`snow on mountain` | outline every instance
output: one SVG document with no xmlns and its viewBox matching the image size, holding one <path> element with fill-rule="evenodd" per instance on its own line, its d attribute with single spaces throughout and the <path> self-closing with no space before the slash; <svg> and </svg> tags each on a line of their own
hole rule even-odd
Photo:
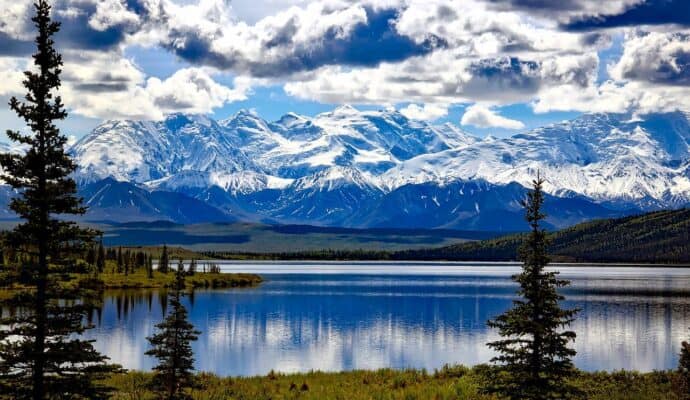
<svg viewBox="0 0 690 400">
<path fill-rule="evenodd" d="M 448 149 L 454 144 L 472 141 L 468 135 L 458 129 L 438 129 L 423 122 L 415 122 L 394 111 L 373 111 L 361 112 L 349 106 L 345 106 L 312 118 L 290 113 L 270 124 L 252 111 L 243 110 L 228 118 L 217 123 L 207 117 L 173 114 L 161 122 L 107 121 L 74 145 L 72 150 L 80 167 L 80 180 L 91 181 L 108 177 L 142 183 L 160 180 L 187 171 L 204 172 L 210 178 L 248 171 L 265 174 L 269 178 L 297 179 L 336 166 L 347 166 L 378 175 L 412 156 Z M 233 189 L 243 193 L 258 187 L 253 176 L 249 176 L 245 188 L 239 180 Z M 218 183 L 212 180 L 206 183 L 212 185 Z M 178 179 L 188 179 L 188 174 Z"/>
<path fill-rule="evenodd" d="M 103 220 L 120 222 L 133 221 L 152 221 L 163 220 L 180 223 L 225 222 L 233 221 L 234 218 L 218 209 L 202 201 L 192 198 L 180 193 L 145 190 L 127 182 L 120 182 L 110 178 L 87 184 L 80 188 L 79 195 L 83 197 L 88 210 L 87 219 L 92 220 Z"/>
<path fill-rule="evenodd" d="M 159 122 L 141 121 L 107 121 L 97 127 L 94 131 L 77 142 L 71 150 L 79 166 L 78 180 L 88 182 L 95 181 L 108 177 L 123 181 L 142 183 L 163 178 L 182 171 L 222 171 L 226 173 L 248 170 L 260 170 L 226 133 L 218 123 L 206 117 L 174 114 Z"/>
<path fill-rule="evenodd" d="M 364 173 L 352 167 L 340 167 L 336 166 L 296 180 L 281 191 L 275 198 L 271 197 L 262 199 L 260 192 L 258 198 L 250 195 L 248 200 L 254 204 L 257 210 L 261 210 L 274 219 L 283 223 L 304 223 L 308 221 L 312 224 L 340 226 L 352 225 L 350 218 L 368 207 L 384 195 L 383 191 L 377 186 L 376 182 Z"/>
<path fill-rule="evenodd" d="M 652 115 L 642 121 L 631 120 L 623 116 L 602 114 L 586 115 L 579 118 L 503 139 L 487 138 L 467 146 L 419 156 L 404 162 L 388 171 L 381 177 L 383 186 L 391 190 L 406 184 L 432 182 L 442 184 L 459 180 L 482 179 L 495 184 L 506 184 L 514 182 L 527 186 L 539 170 L 547 178 L 546 191 L 553 194 L 573 193 L 583 195 L 598 201 L 632 202 L 644 205 L 651 199 L 656 199 L 661 206 L 665 199 L 675 198 L 674 205 L 690 203 L 690 181 L 680 166 L 690 158 L 690 125 L 686 116 L 680 113 L 663 115 Z"/>
<path fill-rule="evenodd" d="M 242 171 L 225 174 L 214 172 L 205 172 L 186 170 L 173 175 L 160 179 L 146 182 L 145 186 L 154 189 L 176 191 L 184 192 L 191 189 L 204 189 L 210 186 L 216 186 L 232 194 L 246 194 L 268 189 L 281 189 L 286 187 L 292 183 L 291 179 L 280 178 L 264 174 L 251 171 Z"/>
<path fill-rule="evenodd" d="M 205 116 L 174 114 L 161 121 L 106 121 L 70 149 L 80 167 L 76 175 L 81 186 L 111 178 L 150 192 L 183 194 L 224 213 L 248 220 L 348 226 L 385 226 L 511 229 L 523 225 L 517 201 L 539 170 L 547 179 L 546 189 L 553 204 L 574 210 L 554 210 L 550 223 L 559 227 L 595 217 L 610 216 L 610 210 L 649 209 L 690 205 L 690 121 L 681 112 L 638 116 L 607 114 L 591 114 L 505 138 L 496 137 L 476 138 L 450 123 L 439 126 L 412 120 L 393 110 L 360 111 L 348 105 L 311 117 L 290 113 L 273 122 L 264 121 L 256 112 L 244 110 L 218 122 Z M 109 191 L 116 200 L 125 192 Z"/>
<path fill-rule="evenodd" d="M 456 181 L 443 185 L 438 185 L 432 182 L 404 185 L 385 195 L 371 207 L 365 208 L 351 220 L 363 227 L 382 227 L 415 228 L 422 226 L 431 226 L 437 228 L 502 231 L 508 232 L 525 230 L 524 211 L 521 202 L 525 197 L 527 189 L 520 184 L 497 185 L 481 180 L 472 181 Z M 546 195 L 545 210 L 547 214 L 546 228 L 559 228 L 575 224 L 589 219 L 619 216 L 619 213 L 580 197 L 564 198 Z"/>
</svg>

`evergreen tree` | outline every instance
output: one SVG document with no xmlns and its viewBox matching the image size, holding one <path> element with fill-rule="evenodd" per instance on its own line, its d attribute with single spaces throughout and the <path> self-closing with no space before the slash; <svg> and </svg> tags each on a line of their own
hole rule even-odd
<svg viewBox="0 0 690 400">
<path fill-rule="evenodd" d="M 577 311 L 562 309 L 558 303 L 565 298 L 557 293 L 557 289 L 570 283 L 557 278 L 557 273 L 544 271 L 548 263 L 546 232 L 540 227 L 545 215 L 542 211 L 544 196 L 542 191 L 543 179 L 538 175 L 533 184 L 533 188 L 523 205 L 526 209 L 526 217 L 531 229 L 520 251 L 520 258 L 523 262 L 522 272 L 512 277 L 520 286 L 518 293 L 519 299 L 514 301 L 513 308 L 487 323 L 491 328 L 497 328 L 503 339 L 487 344 L 500 354 L 491 360 L 497 367 L 498 374 L 493 378 L 487 390 L 510 399 L 529 400 L 565 399 L 577 394 L 575 388 L 566 381 L 575 371 L 571 359 L 576 353 L 567 344 L 575 339 L 575 333 L 571 331 L 561 331 L 573 321 Z"/>
<path fill-rule="evenodd" d="M 169 263 L 167 247 L 168 246 L 164 245 L 163 248 L 158 267 L 158 271 L 162 273 L 167 273 L 169 269 Z"/>
<path fill-rule="evenodd" d="M 681 345 L 681 351 L 679 359 L 678 373 L 680 379 L 679 386 L 679 391 L 682 399 L 690 399 L 690 343 L 683 341 Z"/>
<path fill-rule="evenodd" d="M 37 0 L 34 6 L 36 13 L 32 19 L 38 31 L 35 42 L 38 50 L 33 56 L 34 68 L 24 73 L 27 93 L 23 102 L 13 97 L 9 106 L 30 128 L 31 134 L 8 130 L 7 137 L 27 148 L 24 154 L 0 154 L 0 164 L 4 170 L 3 180 L 19 193 L 10 203 L 10 207 L 23 221 L 7 234 L 7 245 L 15 252 L 17 261 L 1 272 L 0 285 L 19 281 L 28 288 L 2 300 L 0 306 L 13 308 L 20 311 L 0 318 L 0 397 L 16 399 L 105 399 L 109 390 L 97 382 L 115 368 L 106 363 L 107 359 L 95 350 L 91 341 L 80 340 L 79 335 L 89 328 L 85 321 L 97 302 L 98 294 L 66 283 L 75 274 L 86 272 L 87 266 L 80 260 L 90 245 L 95 232 L 78 227 L 75 223 L 66 220 L 64 216 L 82 214 L 85 210 L 76 194 L 76 184 L 69 176 L 76 168 L 64 149 L 67 140 L 53 123 L 66 117 L 61 98 L 55 93 L 60 86 L 61 56 L 54 48 L 53 36 L 59 29 L 59 24 L 52 21 L 49 2 L 45 0 Z"/>
<path fill-rule="evenodd" d="M 162 322 L 156 326 L 158 332 L 148 339 L 152 347 L 146 354 L 156 357 L 160 363 L 154 368 L 153 389 L 159 392 L 161 398 L 171 400 L 192 399 L 185 390 L 193 386 L 193 366 L 194 360 L 191 342 L 197 340 L 200 332 L 195 330 L 193 325 L 188 322 L 187 311 L 180 301 L 185 294 L 185 274 L 183 265 L 180 260 L 175 276 L 174 284 L 168 295 L 168 301 L 170 312 Z"/>
<path fill-rule="evenodd" d="M 94 247 L 93 246 L 89 246 L 85 259 L 86 263 L 90 265 L 95 265 L 96 261 L 96 251 Z"/>
<path fill-rule="evenodd" d="M 192 276 L 193 275 L 196 273 L 197 267 L 197 263 L 195 259 L 191 259 L 190 264 L 188 268 L 188 275 Z"/>
<path fill-rule="evenodd" d="M 145 253 L 140 251 L 136 253 L 136 266 L 137 268 L 142 267 L 146 265 L 146 255 Z"/>
<path fill-rule="evenodd" d="M 97 269 L 101 274 L 104 270 L 105 266 L 105 262 L 106 256 L 102 241 L 99 244 L 97 255 L 96 264 Z"/>
<path fill-rule="evenodd" d="M 123 272 L 124 261 L 123 256 L 122 249 L 123 248 L 119 247 L 117 253 L 117 272 L 119 273 Z"/>
<path fill-rule="evenodd" d="M 153 279 L 153 263 L 152 256 L 148 256 L 147 259 L 147 276 L 149 279 Z"/>
</svg>

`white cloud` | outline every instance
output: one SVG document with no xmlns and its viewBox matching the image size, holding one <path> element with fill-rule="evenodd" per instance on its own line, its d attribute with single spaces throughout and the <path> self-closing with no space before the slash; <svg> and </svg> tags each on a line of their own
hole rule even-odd
<svg viewBox="0 0 690 400">
<path fill-rule="evenodd" d="M 25 91 L 22 82 L 24 78 L 23 71 L 26 67 L 26 61 L 18 58 L 0 58 L 0 96 L 20 94 Z"/>
<path fill-rule="evenodd" d="M 62 93 L 70 111 L 88 117 L 96 118 L 161 119 L 165 114 L 173 112 L 207 113 L 227 103 L 245 99 L 252 80 L 240 77 L 234 78 L 234 87 L 230 88 L 215 81 L 212 76 L 212 71 L 202 68 L 188 68 L 180 69 L 166 79 L 146 76 L 131 60 L 124 58 L 116 52 L 82 52 L 77 55 L 68 52 L 64 69 Z"/>
<path fill-rule="evenodd" d="M 216 82 L 202 69 L 194 68 L 180 69 L 170 77 L 162 81 L 157 78 L 148 78 L 145 89 L 152 101 L 161 111 L 166 112 L 182 111 L 196 113 L 208 113 L 214 108 L 220 107 L 227 103 L 246 99 L 246 93 L 249 88 L 249 82 L 244 79 L 235 79 L 235 88 L 231 89 Z"/>
<path fill-rule="evenodd" d="M 558 24 L 573 18 L 617 14 L 642 0 L 614 0 L 604 3 L 594 0 L 573 0 L 547 3 L 522 0 L 267 0 L 230 2 L 226 0 L 141 0 L 136 3 L 147 11 L 137 14 L 127 0 L 61 0 L 54 11 L 64 20 L 64 96 L 72 111 L 91 117 L 160 118 L 164 112 L 179 111 L 206 113 L 224 104 L 244 98 L 260 77 L 274 84 L 283 84 L 285 92 L 294 97 L 322 102 L 384 105 L 410 104 L 400 111 L 412 119 L 435 119 L 446 115 L 449 104 L 478 103 L 467 118 L 483 123 L 497 123 L 516 127 L 518 122 L 498 116 L 490 107 L 529 101 L 536 113 L 558 110 L 599 111 L 661 111 L 688 105 L 682 86 L 690 85 L 690 33 L 675 26 L 654 27 L 651 33 L 627 28 L 624 44 L 622 58 L 607 68 L 612 81 L 597 83 L 599 60 L 597 52 L 611 46 L 613 30 L 570 32 L 559 29 Z M 193 65 L 162 80 L 148 75 L 124 55 L 128 45 L 162 46 Z M 4 12 L 0 27 L 0 36 L 24 41 L 34 36 L 28 17 L 31 2 L 0 0 Z M 348 42 L 382 10 L 393 10 L 384 35 L 361 43 L 377 43 L 398 35 L 400 47 L 382 48 L 380 53 Z M 22 92 L 20 71 L 26 67 L 3 46 L 6 56 L 0 55 L 0 95 Z M 70 37 L 96 33 L 113 42 L 104 49 L 94 49 L 84 38 Z M 254 78 L 236 78 L 231 88 L 213 80 L 221 73 Z M 405 57 L 395 58 L 411 41 L 430 51 L 411 51 Z M 70 21 L 82 24 L 77 28 L 68 26 Z"/>
<path fill-rule="evenodd" d="M 480 104 L 476 104 L 467 108 L 461 119 L 461 125 L 470 125 L 481 128 L 493 128 L 516 129 L 522 129 L 526 126 L 520 121 L 511 119 L 499 115 L 492 110 Z"/>
<path fill-rule="evenodd" d="M 623 81 L 629 80 L 650 82 L 662 85 L 690 85 L 690 31 L 670 32 L 650 32 L 634 31 L 627 34 L 624 44 L 624 50 L 620 60 L 609 68 L 609 74 L 615 79 Z"/>
<path fill-rule="evenodd" d="M 99 0 L 96 4 L 96 11 L 89 20 L 89 24 L 94 30 L 103 31 L 113 26 L 138 24 L 140 20 L 137 14 L 127 9 L 125 0 Z"/>
<path fill-rule="evenodd" d="M 545 87 L 569 84 L 587 86 L 595 79 L 598 57 L 594 54 L 563 56 L 535 61 L 524 61 L 503 57 L 478 61 L 465 58 L 461 52 L 446 50 L 432 53 L 426 56 L 412 58 L 397 64 L 385 63 L 373 68 L 348 69 L 341 67 L 325 67 L 312 74 L 309 79 L 289 82 L 283 87 L 288 94 L 300 98 L 330 103 L 382 104 L 406 102 L 448 104 L 477 101 L 507 104 L 534 99 Z"/>
<path fill-rule="evenodd" d="M 399 110 L 403 115 L 410 119 L 417 120 L 435 120 L 442 117 L 446 116 L 448 113 L 448 107 L 444 105 L 430 104 L 425 104 L 422 106 L 415 104 L 409 104 L 409 105 Z"/>
</svg>

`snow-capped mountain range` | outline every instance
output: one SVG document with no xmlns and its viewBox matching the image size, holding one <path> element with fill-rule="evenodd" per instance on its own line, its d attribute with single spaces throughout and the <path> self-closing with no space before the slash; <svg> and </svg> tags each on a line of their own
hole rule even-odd
<svg viewBox="0 0 690 400">
<path fill-rule="evenodd" d="M 161 121 L 106 121 L 70 148 L 79 166 L 76 177 L 95 216 L 111 219 L 167 219 L 182 222 L 225 219 L 363 227 L 453 228 L 491 230 L 518 230 L 524 227 L 519 201 L 538 170 L 546 176 L 552 226 L 561 227 L 591 218 L 613 216 L 644 209 L 679 207 L 690 203 L 690 121 L 684 113 L 655 114 L 634 118 L 628 115 L 592 114 L 505 138 L 477 138 L 450 123 L 438 126 L 408 119 L 396 110 L 363 111 L 346 105 L 311 118 L 291 113 L 271 123 L 251 111 L 241 111 L 227 119 L 216 121 L 205 116 L 174 114 Z M 193 209 L 171 211 L 182 195 L 186 206 L 203 210 L 204 216 L 197 218 Z M 124 190 L 122 185 L 131 185 L 133 190 Z"/>
</svg>

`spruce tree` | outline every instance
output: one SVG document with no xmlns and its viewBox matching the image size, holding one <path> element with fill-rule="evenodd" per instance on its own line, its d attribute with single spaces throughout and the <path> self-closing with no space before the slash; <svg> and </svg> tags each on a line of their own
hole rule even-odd
<svg viewBox="0 0 690 400">
<path fill-rule="evenodd" d="M 158 266 L 158 271 L 162 273 L 167 273 L 169 269 L 169 261 L 167 247 L 168 246 L 164 245 Z"/>
<path fill-rule="evenodd" d="M 545 217 L 542 209 L 544 198 L 542 187 L 544 180 L 538 175 L 523 205 L 526 210 L 526 219 L 531 229 L 521 248 L 519 256 L 523 263 L 522 272 L 511 278 L 519 284 L 518 299 L 514 300 L 512 308 L 489 322 L 488 326 L 498 329 L 503 339 L 487 344 L 499 354 L 491 360 L 496 366 L 497 374 L 486 389 L 503 397 L 516 400 L 541 400 L 570 398 L 578 393 L 567 381 L 575 372 L 571 359 L 577 353 L 567 345 L 575 339 L 575 332 L 564 330 L 574 320 L 577 310 L 562 309 L 558 303 L 565 298 L 557 293 L 558 288 L 568 285 L 568 281 L 557 278 L 557 272 L 546 272 L 545 268 L 549 262 L 546 233 L 541 224 Z"/>
<path fill-rule="evenodd" d="M 90 265 L 94 265 L 95 267 L 96 261 L 96 250 L 93 246 L 89 246 L 89 247 L 86 254 L 85 261 Z"/>
<path fill-rule="evenodd" d="M 119 273 L 123 272 L 123 267 L 124 261 L 123 257 L 122 248 L 120 247 L 118 248 L 117 257 L 117 272 Z"/>
<path fill-rule="evenodd" d="M 180 299 L 185 295 L 185 273 L 183 265 L 180 260 L 175 276 L 174 283 L 168 294 L 168 304 L 171 311 L 160 324 L 156 325 L 158 332 L 148 339 L 152 347 L 146 354 L 156 357 L 160 363 L 154 368 L 153 389 L 158 392 L 161 398 L 171 400 L 192 399 L 186 391 L 194 385 L 193 378 L 194 360 L 191 342 L 197 340 L 200 332 L 194 329 L 193 325 L 188 322 L 187 311 Z"/>
<path fill-rule="evenodd" d="M 33 56 L 34 68 L 26 72 L 23 84 L 27 91 L 24 101 L 11 98 L 9 107 L 26 122 L 31 132 L 8 131 L 7 135 L 13 142 L 26 146 L 25 154 L 0 154 L 0 164 L 4 170 L 3 180 L 19 193 L 11 200 L 10 207 L 22 220 L 6 237 L 7 245 L 16 255 L 16 261 L 1 272 L 0 283 L 21 282 L 28 290 L 11 293 L 10 297 L 1 301 L 0 306 L 16 309 L 17 313 L 0 318 L 0 397 L 16 399 L 105 399 L 109 390 L 98 381 L 115 368 L 106 363 L 107 359 L 94 349 L 92 341 L 80 340 L 80 334 L 90 327 L 84 323 L 98 301 L 98 294 L 67 283 L 75 274 L 84 273 L 89 269 L 81 259 L 91 244 L 95 232 L 79 227 L 65 218 L 70 215 L 84 214 L 85 210 L 76 194 L 76 184 L 69 176 L 76 168 L 64 149 L 67 140 L 53 123 L 66 117 L 61 98 L 56 92 L 60 85 L 61 56 L 55 49 L 52 37 L 59 29 L 59 24 L 51 20 L 51 8 L 47 0 L 36 0 L 33 21 L 38 31 L 35 41 L 38 50 Z"/>
<path fill-rule="evenodd" d="M 680 354 L 678 367 L 679 385 L 680 399 L 690 399 L 690 343 L 683 341 L 681 344 L 681 350 Z"/>
<path fill-rule="evenodd" d="M 97 255 L 96 265 L 98 272 L 102 273 L 104 271 L 105 265 L 106 254 L 103 245 L 102 240 L 99 244 Z"/>
<path fill-rule="evenodd" d="M 153 277 L 153 263 L 152 256 L 148 256 L 147 259 L 147 275 L 148 279 L 152 279 Z"/>
</svg>

